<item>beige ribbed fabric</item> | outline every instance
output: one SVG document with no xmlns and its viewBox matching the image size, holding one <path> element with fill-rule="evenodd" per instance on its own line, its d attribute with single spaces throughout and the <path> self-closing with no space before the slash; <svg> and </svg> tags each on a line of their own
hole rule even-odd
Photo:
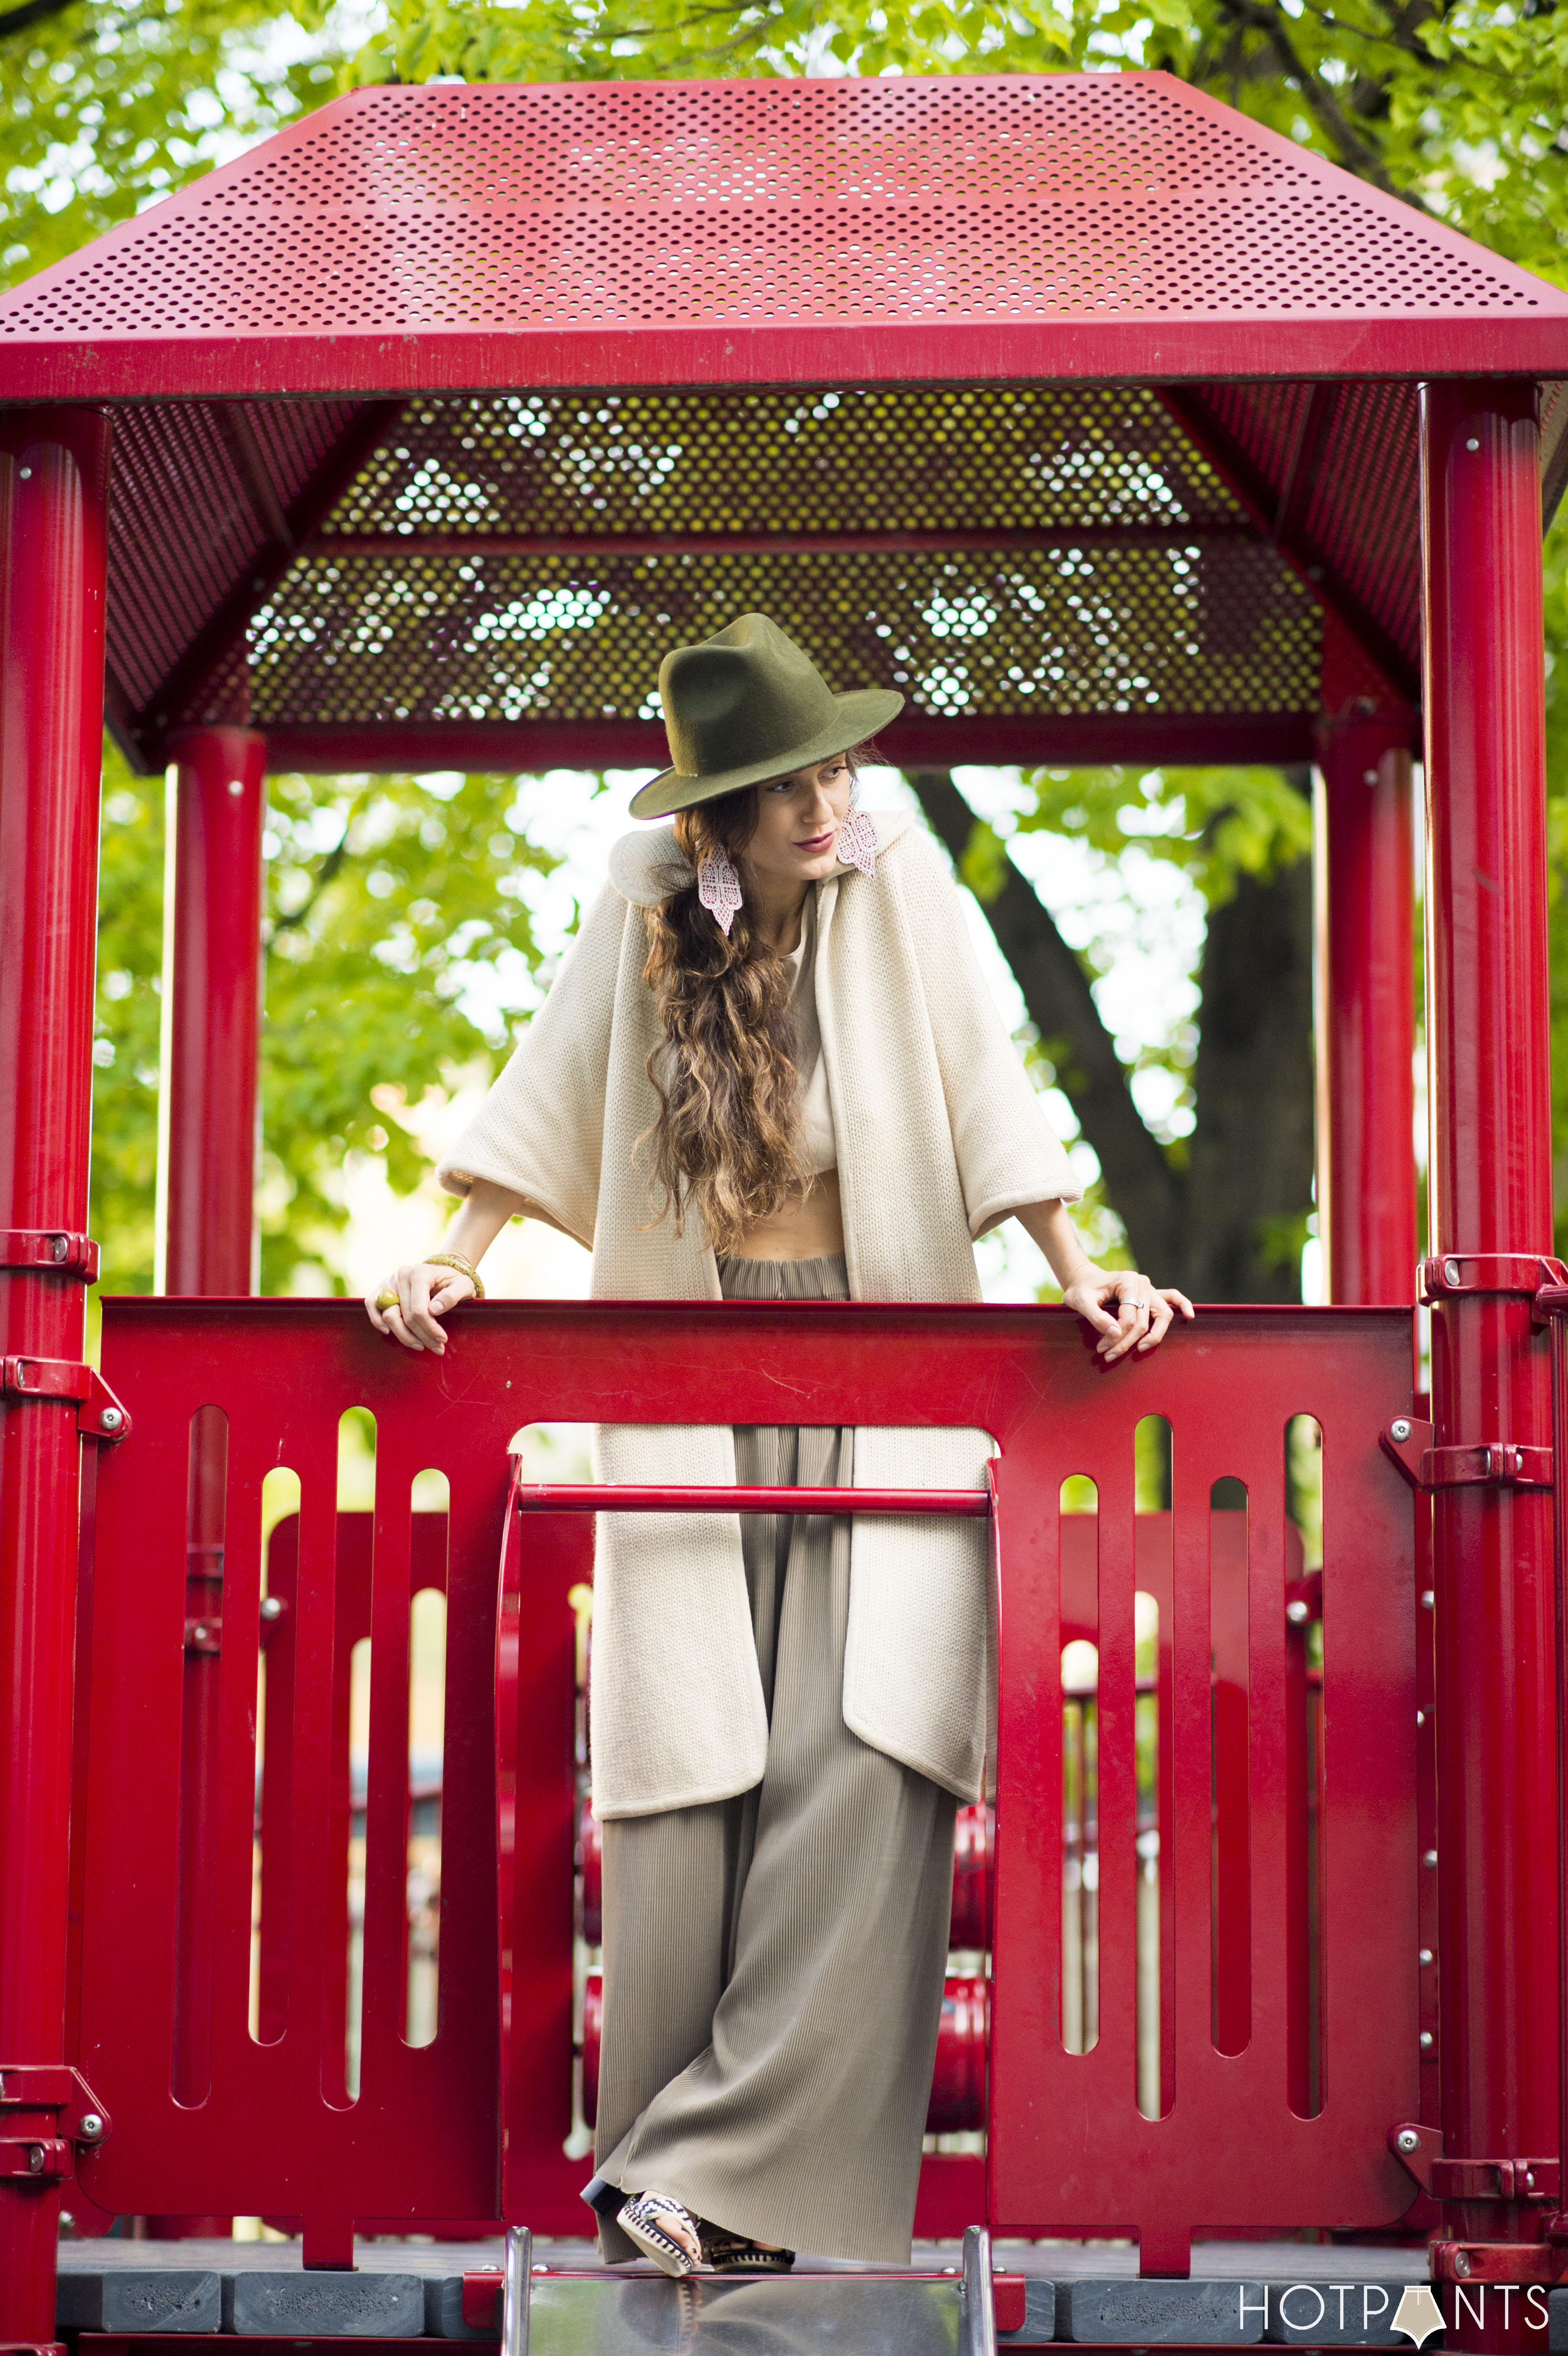
<svg viewBox="0 0 1568 2356">
<path fill-rule="evenodd" d="M 599 2093 L 597 2174 L 628 2192 L 662 2190 L 717 2224 L 762 2241 L 831 2256 L 907 2264 L 942 1998 L 950 1913 L 955 1796 L 848 1731 L 841 1710 L 850 1556 L 848 1519 L 747 1516 L 741 1526 L 758 1663 L 770 1720 L 763 1783 L 731 1800 L 603 1824 L 604 2020 Z M 846 1484 L 850 1480 L 850 1430 L 737 1428 L 737 1474 L 741 1483 Z M 726 1298 L 847 1298 L 842 1258 L 796 1262 L 720 1260 Z M 601 2219 L 601 2248 L 612 2262 L 641 2254 L 612 2222 Z"/>
</svg>

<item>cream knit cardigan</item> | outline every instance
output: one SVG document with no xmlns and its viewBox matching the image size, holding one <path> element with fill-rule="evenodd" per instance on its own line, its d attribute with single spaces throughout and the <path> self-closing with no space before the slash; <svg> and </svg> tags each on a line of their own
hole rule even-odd
<svg viewBox="0 0 1568 2356">
<path fill-rule="evenodd" d="M 837 1139 L 850 1295 L 880 1301 L 973 1301 L 980 1297 L 972 1242 L 1020 1205 L 1082 1194 L 982 979 L 947 864 L 929 837 L 902 814 L 879 816 L 875 879 L 845 868 L 817 885 L 816 991 Z M 718 1299 L 718 1269 L 698 1219 L 658 1221 L 634 1147 L 658 1114 L 645 1061 L 662 1034 L 643 972 L 648 947 L 645 916 L 681 862 L 668 827 L 626 837 L 539 1015 L 438 1173 L 454 1194 L 480 1177 L 517 1192 L 592 1250 L 596 1298 Z M 595 1592 L 592 1790 L 597 1815 L 620 1818 L 712 1802 L 753 1787 L 763 1774 L 768 1729 L 749 1614 L 738 1518 L 620 1515 L 599 1518 Z M 991 1660 L 985 1525 L 867 1517 L 855 1521 L 842 1714 L 857 1736 L 968 1800 L 982 1794 Z M 853 1474 L 858 1486 L 967 1486 L 981 1483 L 992 1443 L 983 1431 L 857 1430 Z M 603 1479 L 732 1483 L 735 1454 L 730 1429 L 613 1425 L 596 1434 Z"/>
</svg>

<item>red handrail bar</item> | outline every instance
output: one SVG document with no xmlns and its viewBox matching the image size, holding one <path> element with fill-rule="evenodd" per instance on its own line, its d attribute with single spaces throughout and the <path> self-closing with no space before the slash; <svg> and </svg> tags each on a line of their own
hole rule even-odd
<svg viewBox="0 0 1568 2356">
<path fill-rule="evenodd" d="M 516 1483 L 512 1500 L 518 1511 L 545 1513 L 613 1512 L 924 1515 L 985 1518 L 991 1513 L 990 1490 L 919 1490 L 792 1486 Z"/>
</svg>

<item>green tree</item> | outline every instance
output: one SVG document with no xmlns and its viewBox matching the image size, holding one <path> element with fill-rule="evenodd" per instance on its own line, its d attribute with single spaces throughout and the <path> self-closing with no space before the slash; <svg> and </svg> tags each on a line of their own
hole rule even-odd
<svg viewBox="0 0 1568 2356">
<path fill-rule="evenodd" d="M 431 1088 L 492 1068 L 538 997 L 528 877 L 546 875 L 556 862 L 504 822 L 513 781 L 488 776 L 312 779 L 283 776 L 270 780 L 266 851 L 266 1005 L 262 1041 L 261 1289 L 286 1290 L 302 1261 L 326 1264 L 345 1215 L 340 1174 L 348 1153 L 379 1155 L 393 1190 L 411 1193 L 425 1173 L 422 1157 L 400 1114 Z M 94 1121 L 93 1232 L 102 1239 L 110 1290 L 152 1287 L 160 1005 L 164 795 L 162 782 L 131 777 L 111 752 L 105 779 Z M 462 1002 L 465 995 L 498 1006 L 501 1019 L 486 1029 Z"/>
</svg>

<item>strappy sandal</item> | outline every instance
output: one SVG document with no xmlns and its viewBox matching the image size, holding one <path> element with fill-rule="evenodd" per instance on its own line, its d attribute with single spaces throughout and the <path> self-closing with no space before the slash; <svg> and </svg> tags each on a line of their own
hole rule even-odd
<svg viewBox="0 0 1568 2356">
<path fill-rule="evenodd" d="M 698 2273 L 700 2264 L 667 2228 L 669 2222 L 678 2224 L 702 2248 L 702 2223 L 674 2198 L 645 2191 L 628 2200 L 617 2213 L 616 2223 L 669 2277 L 679 2279 Z"/>
<path fill-rule="evenodd" d="M 796 2259 L 795 2251 L 780 2247 L 771 2248 L 748 2238 L 705 2224 L 699 2229 L 705 2263 L 715 2272 L 728 2274 L 782 2274 L 791 2271 Z"/>
</svg>

